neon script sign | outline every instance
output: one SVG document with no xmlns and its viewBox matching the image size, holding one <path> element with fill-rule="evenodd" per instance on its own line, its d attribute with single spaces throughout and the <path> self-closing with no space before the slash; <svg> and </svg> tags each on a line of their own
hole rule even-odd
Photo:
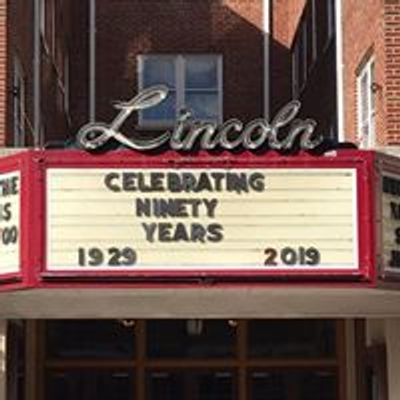
<svg viewBox="0 0 400 400">
<path fill-rule="evenodd" d="M 110 140 L 114 140 L 131 149 L 139 151 L 148 151 L 158 149 L 165 145 L 176 151 L 190 151 L 200 144 L 200 149 L 207 150 L 222 149 L 227 150 L 244 149 L 253 151 L 266 147 L 273 150 L 288 151 L 294 148 L 298 142 L 299 149 L 306 150 L 314 150 L 324 142 L 322 135 L 315 135 L 316 122 L 311 119 L 300 120 L 296 118 L 301 106 L 300 102 L 295 100 L 290 102 L 282 108 L 270 122 L 263 118 L 257 118 L 246 124 L 235 118 L 227 120 L 219 126 L 215 123 L 194 120 L 191 113 L 187 111 L 181 113 L 175 124 L 173 131 L 166 131 L 156 138 L 140 139 L 124 135 L 120 129 L 127 119 L 133 112 L 147 109 L 159 105 L 168 95 L 168 87 L 161 85 L 157 85 L 144 90 L 127 102 L 120 102 L 113 106 L 120 111 L 110 124 L 94 122 L 84 125 L 77 134 L 77 141 L 80 146 L 89 151 L 99 149 L 106 145 Z"/>
</svg>

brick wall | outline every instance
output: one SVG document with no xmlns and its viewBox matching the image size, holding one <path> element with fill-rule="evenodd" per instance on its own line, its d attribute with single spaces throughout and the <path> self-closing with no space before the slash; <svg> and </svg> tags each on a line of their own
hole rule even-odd
<svg viewBox="0 0 400 400">
<path fill-rule="evenodd" d="M 262 0 L 102 0 L 97 0 L 97 112 L 97 119 L 108 121 L 116 114 L 110 105 L 112 100 L 129 99 L 137 89 L 137 58 L 138 54 L 159 53 L 211 53 L 223 55 L 224 119 L 236 117 L 246 120 L 261 116 L 263 112 L 263 43 L 262 20 Z"/>
<path fill-rule="evenodd" d="M 8 19 L 8 15 L 7 0 L 0 0 L 0 69 L 0 145 L 1 147 L 5 145 L 6 137 L 7 111 L 7 78 L 8 72 L 7 57 L 8 39 L 7 41 L 8 31 L 7 25 Z"/>
<path fill-rule="evenodd" d="M 27 2 L 23 0 L 15 0 L 13 1 L 8 1 L 8 20 L 7 24 L 8 28 L 8 33 L 3 39 L 7 38 L 7 77 L 5 81 L 7 86 L 6 91 L 7 104 L 5 132 L 7 145 L 12 145 L 14 136 L 14 96 L 19 96 L 12 89 L 14 84 L 13 80 L 14 64 L 16 56 L 21 64 L 25 80 L 25 105 L 26 109 L 25 122 L 25 135 L 27 143 L 32 143 L 33 139 L 33 66 L 32 62 L 33 58 L 33 1 Z"/>
<path fill-rule="evenodd" d="M 70 37 L 70 73 L 71 77 L 70 92 L 70 96 L 71 126 L 69 132 L 69 137 L 73 138 L 79 127 L 88 122 L 89 118 L 88 109 L 89 111 L 89 57 L 88 53 L 89 49 L 89 1 L 70 1 L 71 24 Z"/>
<path fill-rule="evenodd" d="M 262 0 L 121 0 L 97 0 L 97 60 L 96 64 L 97 74 L 97 118 L 108 122 L 116 114 L 110 103 L 114 100 L 129 99 L 137 90 L 137 55 L 150 53 L 218 53 L 224 56 L 224 118 L 236 117 L 246 120 L 263 115 L 263 55 Z M 342 0 L 343 7 L 345 101 L 345 129 L 349 140 L 354 140 L 357 127 L 356 82 L 357 69 L 369 49 L 373 49 L 376 59 L 376 80 L 379 86 L 376 96 L 378 144 L 400 144 L 400 80 L 398 66 L 400 59 L 400 41 L 398 28 L 400 17 L 400 0 L 385 0 L 383 8 L 381 0 Z M 77 129 L 88 120 L 89 95 L 88 90 L 88 2 L 60 0 L 57 18 L 57 41 L 71 49 L 71 121 L 65 117 L 62 103 L 60 54 L 42 46 L 42 108 L 47 136 L 45 141 L 62 140 L 73 136 Z M 28 128 L 32 119 L 32 41 L 33 1 L 16 0 L 8 1 L 0 0 L 0 28 L 3 32 L 0 49 L 0 62 L 7 63 L 7 68 L 0 69 L 8 80 L 0 79 L 0 86 L 7 82 L 8 88 L 1 88 L 0 103 L 0 123 L 0 144 L 5 144 L 6 130 L 10 139 L 12 128 L 12 102 L 11 83 L 12 53 L 20 54 L 26 74 Z M 290 48 L 307 0 L 273 0 L 272 5 L 271 64 L 271 93 L 272 113 L 291 98 L 291 59 Z M 317 69 L 317 82 L 304 93 L 304 110 L 309 117 L 328 119 L 329 107 L 321 106 L 322 95 L 328 96 L 334 89 L 333 79 L 327 81 L 335 60 L 329 56 Z M 321 82 L 331 83 L 330 89 L 319 93 L 317 89 Z M 316 114 L 311 111 L 318 109 Z"/>
<path fill-rule="evenodd" d="M 381 144 L 390 145 L 400 145 L 400 0 L 386 0 L 384 5 L 383 26 L 383 37 L 385 56 L 380 62 L 380 74 L 377 78 L 377 81 L 380 85 L 380 90 L 377 92 L 379 100 L 382 96 L 385 101 L 386 122 L 385 129 L 385 138 L 381 140 Z M 385 64 L 383 68 L 383 66 L 383 60 Z"/>
<path fill-rule="evenodd" d="M 295 39 L 301 34 L 300 29 L 306 19 L 309 27 L 313 26 L 312 9 L 311 0 L 279 0 L 274 3 L 273 15 L 274 21 L 273 25 L 272 58 L 272 82 L 273 114 L 279 108 L 293 98 L 292 87 L 292 49 Z M 305 86 L 301 89 L 299 96 L 302 106 L 299 116 L 303 118 L 311 118 L 317 121 L 317 131 L 328 136 L 331 126 L 335 126 L 336 114 L 336 75 L 335 52 L 335 42 L 333 37 L 328 45 L 317 45 L 317 59 L 307 59 L 307 78 Z M 307 40 L 307 46 L 322 40 L 318 35 L 321 29 L 316 29 L 312 40 Z M 315 12 L 318 24 L 326 23 L 320 14 L 321 10 L 317 8 Z"/>
<path fill-rule="evenodd" d="M 304 7 L 306 6 L 307 0 L 287 0 L 288 8 L 288 42 L 289 46 L 291 46 L 294 36 L 297 30 L 300 19 L 303 13 Z"/>
<path fill-rule="evenodd" d="M 387 95 L 387 89 L 384 84 L 385 80 L 385 54 L 383 36 L 383 9 L 381 0 L 342 0 L 343 14 L 343 49 L 344 83 L 345 133 L 349 141 L 356 141 L 357 125 L 357 72 L 359 68 L 369 51 L 373 53 L 375 58 L 375 68 L 376 82 L 382 85 L 382 90 L 375 93 L 376 109 L 376 123 L 377 145 L 386 143 L 385 103 L 385 99 Z"/>
<path fill-rule="evenodd" d="M 33 145 L 33 124 L 34 104 L 33 91 L 34 73 L 33 69 L 34 51 L 34 1 L 18 0 L 0 0 L 0 26 L 1 34 L 0 60 L 6 67 L 1 68 L 0 83 L 0 145 L 13 145 L 14 133 L 14 106 L 13 79 L 14 61 L 17 56 L 19 60 L 24 74 L 26 96 L 25 100 L 26 112 L 25 120 L 26 146 Z M 42 146 L 54 140 L 64 140 L 69 130 L 68 119 L 64 109 L 64 53 L 70 45 L 69 32 L 71 31 L 70 24 L 69 0 L 46 0 L 46 33 L 40 40 L 41 109 L 41 121 L 46 135 L 42 141 Z M 2 104 L 2 94 L 4 94 L 4 100 Z M 54 21 L 52 16 L 54 6 Z"/>
<path fill-rule="evenodd" d="M 296 30 L 307 0 L 274 0 L 272 8 L 272 23 L 270 48 L 271 53 L 270 60 L 271 94 L 271 113 L 272 115 L 292 98 L 291 79 L 292 78 L 291 55 L 290 51 Z"/>
<path fill-rule="evenodd" d="M 46 26 L 45 35 L 41 35 L 41 122 L 45 135 L 42 141 L 42 145 L 47 146 L 52 145 L 58 142 L 63 142 L 69 135 L 70 130 L 68 117 L 64 105 L 65 100 L 64 95 L 64 56 L 67 51 L 71 52 L 74 50 L 71 44 L 70 33 L 74 27 L 71 22 L 70 13 L 70 6 L 71 2 L 67 0 L 46 0 Z M 51 17 L 54 13 L 54 19 Z"/>
</svg>

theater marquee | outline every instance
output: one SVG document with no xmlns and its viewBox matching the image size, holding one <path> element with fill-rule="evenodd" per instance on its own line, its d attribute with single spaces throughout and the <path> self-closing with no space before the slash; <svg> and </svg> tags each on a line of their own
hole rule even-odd
<svg viewBox="0 0 400 400">
<path fill-rule="evenodd" d="M 286 271 L 328 271 L 332 270 L 355 271 L 359 265 L 357 194 L 356 170 L 351 168 L 304 168 L 297 168 L 101 168 L 48 168 L 47 173 L 47 271 L 162 271 L 237 271 L 249 270 L 257 272 Z"/>
<path fill-rule="evenodd" d="M 386 176 L 397 179 L 395 172 L 376 174 L 377 158 L 373 152 L 348 151 L 321 157 L 304 154 L 294 156 L 245 154 L 246 156 L 198 154 L 187 157 L 170 152 L 160 157 L 125 150 L 101 154 L 90 154 L 80 151 L 27 151 L 0 160 L 0 289 L 89 285 L 200 285 L 224 285 L 268 282 L 319 283 L 338 282 L 357 285 L 372 285 L 377 276 L 375 272 L 383 250 L 375 236 L 380 228 L 375 184 Z M 397 208 L 388 216 L 393 219 L 389 228 L 385 221 L 384 231 L 398 235 Z M 400 251 L 392 236 L 392 241 L 386 252 Z M 398 203 L 398 192 L 388 194 L 388 201 Z"/>
</svg>

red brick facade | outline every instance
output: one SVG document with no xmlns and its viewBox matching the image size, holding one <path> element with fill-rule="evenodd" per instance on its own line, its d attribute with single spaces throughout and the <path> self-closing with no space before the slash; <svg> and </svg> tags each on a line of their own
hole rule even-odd
<svg viewBox="0 0 400 400">
<path fill-rule="evenodd" d="M 13 140 L 14 124 L 13 107 L 14 103 L 21 94 L 13 91 L 13 75 L 15 63 L 19 62 L 23 73 L 25 84 L 25 109 L 26 113 L 24 119 L 26 143 L 33 143 L 33 45 L 33 28 L 34 24 L 33 19 L 33 2 L 27 2 L 23 0 L 16 0 L 9 3 L 6 14 L 9 22 L 7 26 L 9 30 L 4 37 L 8 37 L 8 42 L 7 51 L 8 55 L 7 60 L 7 76 L 5 80 L 0 82 L 4 85 L 7 100 L 6 111 L 7 120 L 4 131 L 8 133 L 6 138 L 7 144 L 12 144 Z"/>
<path fill-rule="evenodd" d="M 375 95 L 377 115 L 376 116 L 376 124 L 377 140 L 379 144 L 385 144 L 385 133 L 386 129 L 384 117 L 385 113 L 385 94 L 386 88 L 383 88 L 385 63 L 385 54 L 383 40 L 383 13 L 382 2 L 378 0 L 352 0 L 351 2 L 343 1 L 343 50 L 344 82 L 345 132 L 350 141 L 357 141 L 357 77 L 359 70 L 363 63 L 369 56 L 373 55 L 375 60 L 375 71 L 376 79 L 382 86 L 382 90 L 377 91 Z"/>
<path fill-rule="evenodd" d="M 73 26 L 70 21 L 70 2 L 66 0 L 61 1 L 53 0 L 46 0 L 46 9 L 45 32 L 41 36 L 41 128 L 43 137 L 41 141 L 41 146 L 46 146 L 50 145 L 55 141 L 64 141 L 69 131 L 69 116 L 65 104 L 66 99 L 64 96 L 66 67 L 67 62 L 65 58 L 67 54 L 71 53 L 70 34 L 73 30 Z"/>
<path fill-rule="evenodd" d="M 1 0 L 0 3 L 0 72 L 0 146 L 4 146 L 6 142 L 6 124 L 8 111 L 7 84 L 6 85 L 7 80 L 8 70 L 7 66 L 8 60 L 7 54 L 8 52 L 8 13 L 7 0 Z"/>
<path fill-rule="evenodd" d="M 291 48 L 298 24 L 302 14 L 306 1 L 304 0 L 278 0 L 273 3 L 271 19 L 272 19 L 271 39 L 270 44 L 271 57 L 270 70 L 271 90 L 270 94 L 271 98 L 271 114 L 273 114 L 282 106 L 292 98 L 292 92 L 291 81 L 292 69 Z"/>
<path fill-rule="evenodd" d="M 317 128 L 319 132 L 327 136 L 337 129 L 336 118 L 336 52 L 334 35 L 330 38 L 324 38 L 323 45 L 319 43 L 322 39 L 324 31 L 317 26 L 328 24 L 327 7 L 321 7 L 322 2 L 285 0 L 274 2 L 272 11 L 273 23 L 273 28 L 271 46 L 272 51 L 271 74 L 272 88 L 271 92 L 273 108 L 272 106 L 272 114 L 295 96 L 302 102 L 301 117 L 316 119 L 318 123 Z M 298 94 L 294 88 L 294 68 L 296 68 L 294 57 L 296 43 L 300 45 L 299 61 L 304 78 Z M 305 29 L 307 33 L 306 45 L 302 42 Z M 333 12 L 331 12 L 332 18 L 331 25 L 333 25 Z M 312 47 L 313 57 L 310 57 Z M 303 58 L 307 57 L 306 63 Z"/>
<path fill-rule="evenodd" d="M 116 113 L 110 105 L 112 100 L 129 99 L 137 90 L 137 57 L 142 54 L 220 54 L 223 58 L 223 113 L 224 119 L 236 117 L 246 120 L 261 116 L 263 112 L 263 43 L 262 20 L 262 1 L 214 0 L 200 1 L 196 0 L 184 1 L 137 0 L 123 1 L 97 0 L 97 33 L 96 37 L 97 49 L 96 69 L 97 117 L 101 120 L 109 120 Z"/>
<path fill-rule="evenodd" d="M 5 100 L 1 107 L 1 120 L 2 144 L 14 145 L 14 105 L 15 97 L 21 95 L 13 89 L 14 81 L 14 66 L 17 61 L 22 69 L 25 91 L 25 114 L 24 118 L 25 134 L 25 145 L 30 146 L 35 143 L 34 135 L 37 135 L 36 143 L 43 146 L 55 139 L 62 139 L 66 136 L 69 129 L 68 124 L 68 116 L 64 107 L 64 82 L 65 55 L 68 51 L 70 46 L 70 10 L 68 1 L 45 0 L 46 7 L 44 31 L 40 30 L 39 48 L 40 52 L 40 94 L 41 98 L 40 111 L 40 132 L 34 133 L 34 40 L 35 36 L 34 25 L 35 1 L 14 0 L 1 2 L 0 14 L 1 22 L 0 29 L 4 30 L 2 45 L 0 49 L 4 54 L 0 60 L 8 65 L 1 69 L 3 73 L 0 85 L 1 93 Z"/>
<path fill-rule="evenodd" d="M 264 0 L 168 0 L 96 0 L 96 105 L 97 119 L 108 121 L 116 114 L 110 102 L 130 98 L 138 89 L 138 56 L 145 54 L 220 54 L 223 58 L 223 118 L 237 117 L 246 120 L 264 115 L 264 80 L 269 78 L 271 115 L 293 97 L 293 47 L 312 0 L 271 0 L 269 48 L 270 52 L 270 66 L 264 70 L 265 35 L 263 29 Z M 374 96 L 376 108 L 377 145 L 400 144 L 400 80 L 399 76 L 400 50 L 399 26 L 400 20 L 400 0 L 342 0 L 342 13 L 345 131 L 348 140 L 357 141 L 357 75 L 367 56 L 373 55 L 375 62 L 375 75 Z M 72 138 L 77 129 L 89 119 L 89 1 L 46 0 L 46 32 L 40 41 L 41 101 L 40 108 L 43 137 L 40 144 L 61 144 Z M 0 44 L 0 61 L 3 65 L 0 77 L 0 145 L 13 145 L 13 68 L 15 56 L 21 61 L 26 87 L 26 145 L 33 144 L 33 75 L 34 1 L 9 0 L 0 2 L 0 27 L 2 34 Z M 303 114 L 320 121 L 321 129 L 326 130 L 336 115 L 336 70 L 335 47 L 334 43 L 310 69 L 307 83 L 299 95 L 303 105 Z M 69 64 L 70 86 L 70 108 L 66 109 L 64 92 L 66 62 Z"/>
<path fill-rule="evenodd" d="M 385 2 L 383 16 L 383 24 L 384 30 L 383 35 L 384 50 L 382 44 L 378 50 L 379 52 L 376 58 L 381 60 L 382 65 L 380 73 L 377 77 L 378 89 L 378 99 L 385 102 L 380 118 L 385 139 L 383 144 L 392 145 L 400 145 L 400 27 L 400 1 L 386 0 Z"/>
</svg>

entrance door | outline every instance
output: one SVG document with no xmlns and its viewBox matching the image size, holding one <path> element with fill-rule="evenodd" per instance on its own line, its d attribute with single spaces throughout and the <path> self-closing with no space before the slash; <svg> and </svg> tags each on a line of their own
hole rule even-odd
<svg viewBox="0 0 400 400">
<path fill-rule="evenodd" d="M 103 320 L 99 321 L 65 320 L 43 322 L 40 348 L 44 349 L 38 379 L 42 384 L 38 391 L 38 400 L 245 400 L 335 400 L 343 398 L 343 335 L 341 322 L 329 320 L 184 320 Z"/>
</svg>

